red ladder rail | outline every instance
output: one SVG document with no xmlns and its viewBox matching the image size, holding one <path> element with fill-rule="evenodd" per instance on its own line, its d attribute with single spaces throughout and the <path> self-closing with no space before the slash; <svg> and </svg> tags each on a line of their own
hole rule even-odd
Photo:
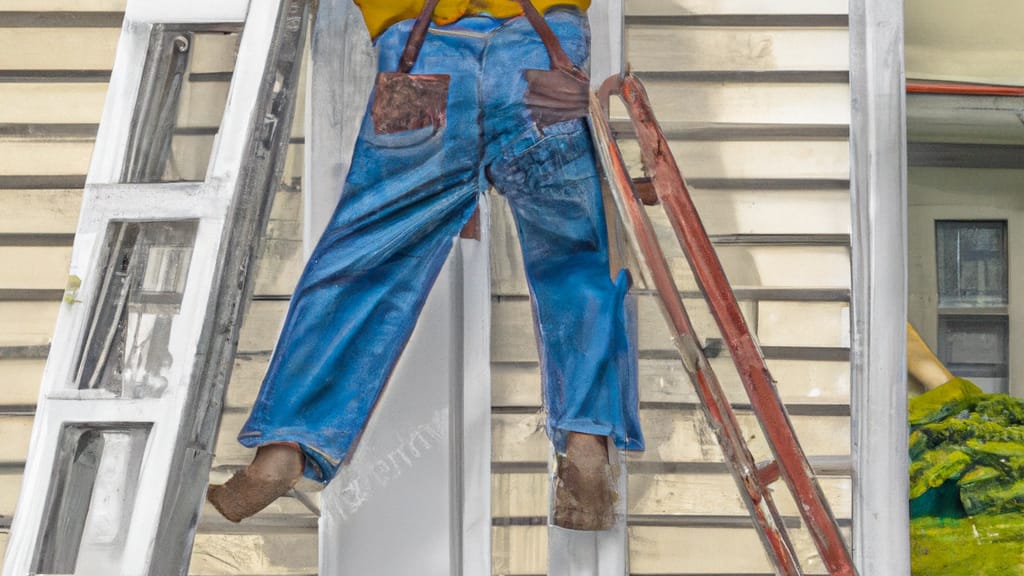
<svg viewBox="0 0 1024 576">
<path fill-rule="evenodd" d="M 781 476 L 793 494 L 821 558 L 832 575 L 853 576 L 856 572 L 833 516 L 799 444 L 757 342 L 751 334 L 665 138 L 655 118 L 644 88 L 635 75 L 609 78 L 598 95 L 592 95 L 590 111 L 591 130 L 616 203 L 646 280 L 656 288 L 663 313 L 675 336 L 675 342 L 687 372 L 693 382 L 767 552 L 780 575 L 802 574 L 797 557 L 767 485 Z M 637 134 L 645 168 L 651 172 L 653 185 L 681 244 L 730 352 L 775 460 L 760 468 L 754 463 L 734 413 L 700 346 L 656 237 L 610 129 L 607 108 L 610 93 L 617 92 L 625 103 Z"/>
</svg>

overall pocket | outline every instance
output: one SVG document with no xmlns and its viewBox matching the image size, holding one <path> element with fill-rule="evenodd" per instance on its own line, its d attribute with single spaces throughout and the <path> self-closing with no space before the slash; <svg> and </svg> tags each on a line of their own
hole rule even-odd
<svg viewBox="0 0 1024 576">
<path fill-rule="evenodd" d="M 374 131 L 378 134 L 392 134 L 432 127 L 435 133 L 445 126 L 450 77 L 445 74 L 411 74 L 399 72 L 379 72 L 376 79 L 371 114 L 374 126 Z"/>
</svg>

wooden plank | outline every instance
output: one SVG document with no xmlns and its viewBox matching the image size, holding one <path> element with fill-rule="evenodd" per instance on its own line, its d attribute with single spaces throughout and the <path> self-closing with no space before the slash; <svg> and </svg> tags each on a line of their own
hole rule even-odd
<svg viewBox="0 0 1024 576">
<path fill-rule="evenodd" d="M 666 518 L 681 515 L 726 516 L 744 517 L 749 514 L 741 498 L 739 490 L 730 474 L 693 474 L 630 474 L 628 491 L 629 514 L 660 516 Z M 837 518 L 849 519 L 852 503 L 852 482 L 849 478 L 821 477 L 819 482 L 825 497 Z M 772 490 L 781 515 L 799 518 L 799 507 L 785 486 L 780 484 Z"/>
<path fill-rule="evenodd" d="M 802 234 L 849 233 L 849 199 L 846 191 L 790 191 L 710 190 L 693 189 L 693 196 L 710 234 Z M 507 203 L 503 197 L 496 197 L 491 219 L 491 286 L 493 295 L 528 295 L 516 230 Z M 678 247 L 678 243 L 662 210 L 656 207 L 648 210 L 666 251 L 672 258 L 674 269 L 679 271 L 677 277 L 684 289 L 696 287 L 687 273 L 688 267 Z M 848 284 L 848 264 L 841 251 L 831 250 L 836 266 L 827 270 L 811 269 L 809 274 L 798 274 L 808 282 L 802 286 L 794 286 L 791 274 L 780 280 L 788 287 L 814 287 L 831 273 L 833 279 L 828 285 Z M 737 247 L 720 247 L 719 256 L 731 259 L 732 268 L 726 269 L 749 286 L 774 285 L 766 281 L 754 280 L 755 275 L 750 266 L 750 256 Z M 788 274 L 799 272 L 796 262 L 790 262 L 783 270 Z M 779 275 L 772 273 L 773 281 Z"/>
<path fill-rule="evenodd" d="M 776 381 L 779 394 L 785 403 L 807 405 L 841 405 L 849 402 L 849 366 L 847 362 L 772 359 L 768 361 L 768 367 Z M 694 403 L 699 401 L 691 383 L 686 375 L 680 360 L 673 358 L 665 360 L 641 360 L 639 377 L 640 399 L 644 402 L 671 402 Z M 731 358 L 724 356 L 710 360 L 728 397 L 735 403 L 748 404 L 747 397 Z"/>
<path fill-rule="evenodd" d="M 722 457 L 718 444 L 703 417 L 696 409 L 647 409 L 640 412 L 647 448 L 645 452 L 631 455 L 630 462 L 722 462 Z M 544 431 L 544 415 L 537 413 L 522 414 L 495 414 L 492 419 L 493 462 L 546 462 L 549 444 Z M 849 416 L 817 416 L 795 416 L 791 418 L 798 438 L 808 455 L 845 455 L 850 453 L 850 439 Z M 755 459 L 760 461 L 769 459 L 769 450 L 752 414 L 743 411 L 738 417 Z"/>
<path fill-rule="evenodd" d="M 205 82 L 187 82 L 183 84 L 178 109 L 177 128 L 216 128 L 220 126 L 224 111 L 230 86 L 229 81 Z"/>
<path fill-rule="evenodd" d="M 0 475 L 0 516 L 13 516 L 21 488 L 22 473 L 15 473 L 5 472 Z"/>
<path fill-rule="evenodd" d="M 773 573 L 754 528 L 680 527 L 631 526 L 629 530 L 630 554 L 630 574 L 677 575 L 691 574 L 700 575 L 719 574 L 735 576 L 746 574 L 762 575 Z M 547 574 L 547 526 L 497 526 L 492 529 L 493 559 L 492 574 L 522 576 Z M 794 530 L 794 542 L 807 574 L 827 574 L 818 558 L 808 533 L 802 530 Z"/>
<path fill-rule="evenodd" d="M 839 71 L 848 70 L 849 62 L 848 34 L 846 29 L 807 29 L 700 27 L 687 28 L 667 26 L 631 25 L 626 30 L 627 59 L 633 66 L 635 71 L 695 71 L 699 70 L 762 71 L 787 70 Z"/>
<path fill-rule="evenodd" d="M 233 71 L 237 55 L 241 34 L 237 32 L 226 34 L 218 32 L 210 32 L 206 33 L 196 33 L 193 37 L 189 72 L 193 74 L 206 74 Z"/>
<path fill-rule="evenodd" d="M 688 179 L 766 179 L 775 178 L 798 179 L 847 179 L 849 172 L 849 147 L 846 139 L 827 141 L 670 141 L 670 147 L 684 177 Z M 638 176 L 643 173 L 640 161 L 639 147 L 635 140 L 623 140 L 620 145 L 631 174 Z"/>
<path fill-rule="evenodd" d="M 78 189 L 58 189 L 48 190 L 0 189 L 0 204 L 4 209 L 0 216 L 0 234 L 73 234 L 77 227 L 82 199 L 82 191 Z M 288 190 L 279 190 L 275 197 L 267 229 L 266 238 L 285 240 L 301 240 L 301 192 Z"/>
<path fill-rule="evenodd" d="M 2 139 L 0 143 L 0 176 L 21 175 L 45 176 L 52 175 L 83 175 L 87 173 L 93 147 L 93 140 L 74 140 L 52 141 L 33 139 Z"/>
<path fill-rule="evenodd" d="M 8 359 L 0 361 L 0 406 L 34 406 L 37 402 L 45 361 L 37 359 Z"/>
<path fill-rule="evenodd" d="M 296 284 L 304 266 L 302 241 L 296 240 L 265 239 L 256 270 L 256 282 L 254 290 L 257 296 L 266 295 L 290 295 Z"/>
<path fill-rule="evenodd" d="M 491 354 L 492 362 L 537 362 L 536 342 L 533 331 L 533 322 L 529 301 L 517 298 L 497 301 L 492 310 L 492 325 L 495 336 L 492 340 Z M 822 328 L 821 340 L 815 340 L 817 332 L 800 341 L 815 347 L 827 347 L 832 343 L 841 343 L 841 303 L 807 303 L 803 310 L 815 311 L 815 315 L 805 318 L 790 318 L 768 315 L 765 319 L 773 323 L 768 334 L 788 334 L 787 322 L 799 329 Z M 670 334 L 653 295 L 641 295 L 638 301 L 639 348 L 641 352 L 655 350 L 675 350 Z M 686 304 L 697 334 L 703 339 L 719 337 L 716 326 L 703 302 L 686 299 Z M 755 305 L 749 302 L 740 303 L 749 325 L 756 328 L 758 318 L 754 317 Z M 776 309 L 774 304 L 760 303 L 772 310 Z"/>
<path fill-rule="evenodd" d="M 71 246 L 0 246 L 0 260 L 4 265 L 0 270 L 0 289 L 63 289 L 66 285 L 71 253 Z"/>
<path fill-rule="evenodd" d="M 757 334 L 762 345 L 768 346 L 849 347 L 849 304 L 840 302 L 762 302 L 758 305 Z"/>
<path fill-rule="evenodd" d="M 119 27 L 87 28 L 54 27 L 50 28 L 7 28 L 4 33 L 11 46 L 20 46 L 18 51 L 4 51 L 0 56 L 0 70 L 110 70 L 113 64 L 116 45 L 121 31 Z M 240 34 L 198 33 L 194 37 L 189 72 L 205 74 L 233 71 Z"/>
<path fill-rule="evenodd" d="M 107 89 L 107 84 L 90 82 L 74 83 L 41 82 L 37 83 L 0 83 L 0 123 L 51 123 L 74 124 L 95 124 L 99 122 Z"/>
<path fill-rule="evenodd" d="M 3 209 L 0 213 L 0 233 L 44 234 L 51 233 L 74 233 L 77 226 L 82 198 L 82 190 L 70 189 L 57 190 L 0 190 L 0 205 Z"/>
<path fill-rule="evenodd" d="M 629 477 L 628 494 L 628 513 L 632 515 L 657 516 L 668 518 L 672 516 L 746 516 L 748 512 L 732 477 L 728 472 L 710 473 L 649 474 L 632 472 Z M 543 517 L 547 515 L 549 480 L 547 473 L 500 473 L 492 475 L 492 515 L 500 525 L 501 518 Z M 819 481 L 825 496 L 837 517 L 849 519 L 852 499 L 852 483 L 849 478 L 821 477 Z M 774 492 L 780 511 L 784 516 L 796 517 L 800 514 L 795 502 L 784 487 L 779 486 Z"/>
<path fill-rule="evenodd" d="M 775 2 L 765 2 L 758 0 L 631 0 L 624 3 L 626 16 L 641 16 L 709 14 L 846 14 L 848 10 L 848 3 L 842 0 L 782 0 Z"/>
<path fill-rule="evenodd" d="M 687 122 L 753 124 L 791 124 L 795 127 L 806 124 L 848 124 L 850 117 L 850 103 L 849 86 L 845 84 L 724 83 L 676 82 L 653 79 L 644 82 L 659 122 Z M 617 100 L 613 100 L 612 116 L 616 118 L 626 118 L 625 108 Z"/>
<path fill-rule="evenodd" d="M 59 303 L 55 302 L 0 302 L 0 345 L 7 346 L 36 346 L 49 344 L 56 322 Z M 6 261 L 1 251 L 0 261 Z"/>
<path fill-rule="evenodd" d="M 496 526 L 491 529 L 492 562 L 491 571 L 493 576 L 508 576 L 547 575 L 547 554 L 548 550 L 546 526 Z"/>
<path fill-rule="evenodd" d="M 248 534 L 244 533 L 222 534 L 198 533 L 195 539 L 189 573 L 195 576 L 215 576 L 241 574 L 273 574 L 277 575 L 300 574 L 315 574 L 317 570 L 318 544 L 316 531 L 297 534 Z"/>
<path fill-rule="evenodd" d="M 240 332 L 238 349 L 239 353 L 268 353 L 272 351 L 280 331 L 288 305 L 287 301 L 253 301 L 250 305 L 249 309 Z"/>
<path fill-rule="evenodd" d="M 40 3 L 36 0 L 4 0 L 1 8 L 5 11 L 75 12 L 124 12 L 128 0 L 49 0 L 44 3 Z"/>
<path fill-rule="evenodd" d="M 237 435 L 248 416 L 248 411 L 244 412 L 223 413 L 214 451 L 214 467 L 247 465 L 255 454 L 255 450 L 244 447 L 237 442 Z"/>
<path fill-rule="evenodd" d="M 269 355 L 247 355 L 236 357 L 231 381 L 228 387 L 225 399 L 225 407 L 246 412 L 251 408 L 261 384 L 269 362 Z"/>
<path fill-rule="evenodd" d="M 43 176 L 86 175 L 94 143 L 92 139 L 66 139 L 54 140 L 19 138 L 0 139 L 0 176 L 20 176 L 24 175 Z M 214 140 L 214 135 L 177 134 L 172 141 L 172 156 L 169 162 L 170 170 L 166 178 L 196 181 L 203 179 L 210 157 Z M 301 144 L 294 144 L 289 147 L 289 157 L 282 180 L 288 182 L 301 177 L 302 155 Z"/>
<path fill-rule="evenodd" d="M 113 62 L 116 46 L 120 33 L 120 28 L 10 28 L 3 31 L 5 42 L 8 46 L 17 46 L 18 50 L 0 50 L 0 70 L 110 70 Z"/>
<path fill-rule="evenodd" d="M 769 369 L 776 380 L 779 394 L 785 403 L 807 405 L 840 405 L 849 403 L 849 366 L 847 362 L 773 359 L 768 361 Z M 674 358 L 664 360 L 644 359 L 639 361 L 639 380 L 640 400 L 645 403 L 652 402 L 697 403 L 698 399 L 680 361 Z M 539 366 L 535 364 L 514 364 L 493 363 L 492 368 L 492 405 L 496 407 L 535 407 L 539 409 L 541 405 L 541 390 Z M 746 403 L 745 391 L 730 358 L 723 356 L 710 361 L 728 397 L 737 403 Z"/>
<path fill-rule="evenodd" d="M 4 438 L 0 445 L 0 464 L 7 464 L 24 465 L 26 458 L 31 433 L 33 417 L 29 415 L 0 415 L 0 438 Z"/>
<path fill-rule="evenodd" d="M 754 528 L 674 527 L 634 526 L 630 528 L 630 569 L 632 574 L 767 574 L 773 571 Z M 791 535 L 805 574 L 828 574 L 817 557 L 815 549 L 809 535 L 803 530 L 792 530 Z"/>
<path fill-rule="evenodd" d="M 850 233 L 849 213 L 850 207 L 849 196 L 846 191 L 828 190 L 801 190 L 797 191 L 775 190 L 769 192 L 745 190 L 709 190 L 694 189 L 691 193 L 709 234 L 813 234 Z"/>
</svg>

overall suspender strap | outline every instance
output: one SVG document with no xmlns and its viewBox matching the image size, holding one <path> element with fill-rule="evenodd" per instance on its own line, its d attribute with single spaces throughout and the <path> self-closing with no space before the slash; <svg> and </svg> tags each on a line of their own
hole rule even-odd
<svg viewBox="0 0 1024 576">
<path fill-rule="evenodd" d="M 440 0 L 427 0 L 424 5 L 414 24 L 399 62 L 398 72 L 406 74 L 410 72 L 416 60 L 424 42 L 427 31 L 435 9 Z"/>
</svg>

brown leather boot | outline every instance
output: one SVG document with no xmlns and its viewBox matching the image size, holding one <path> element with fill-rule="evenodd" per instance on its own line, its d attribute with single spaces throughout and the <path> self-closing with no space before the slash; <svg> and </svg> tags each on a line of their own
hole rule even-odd
<svg viewBox="0 0 1024 576">
<path fill-rule="evenodd" d="M 288 444 L 271 444 L 259 447 L 252 463 L 244 469 L 237 472 L 223 485 L 210 485 L 207 491 L 207 500 L 227 519 L 236 523 L 255 514 L 292 489 L 301 477 L 304 469 L 304 454 L 297 446 Z"/>
<path fill-rule="evenodd" d="M 555 495 L 554 525 L 567 529 L 593 531 L 610 529 L 614 523 L 614 508 L 618 498 L 608 455 L 608 437 L 570 432 L 567 441 L 566 454 L 557 456 L 557 475 Z"/>
</svg>

